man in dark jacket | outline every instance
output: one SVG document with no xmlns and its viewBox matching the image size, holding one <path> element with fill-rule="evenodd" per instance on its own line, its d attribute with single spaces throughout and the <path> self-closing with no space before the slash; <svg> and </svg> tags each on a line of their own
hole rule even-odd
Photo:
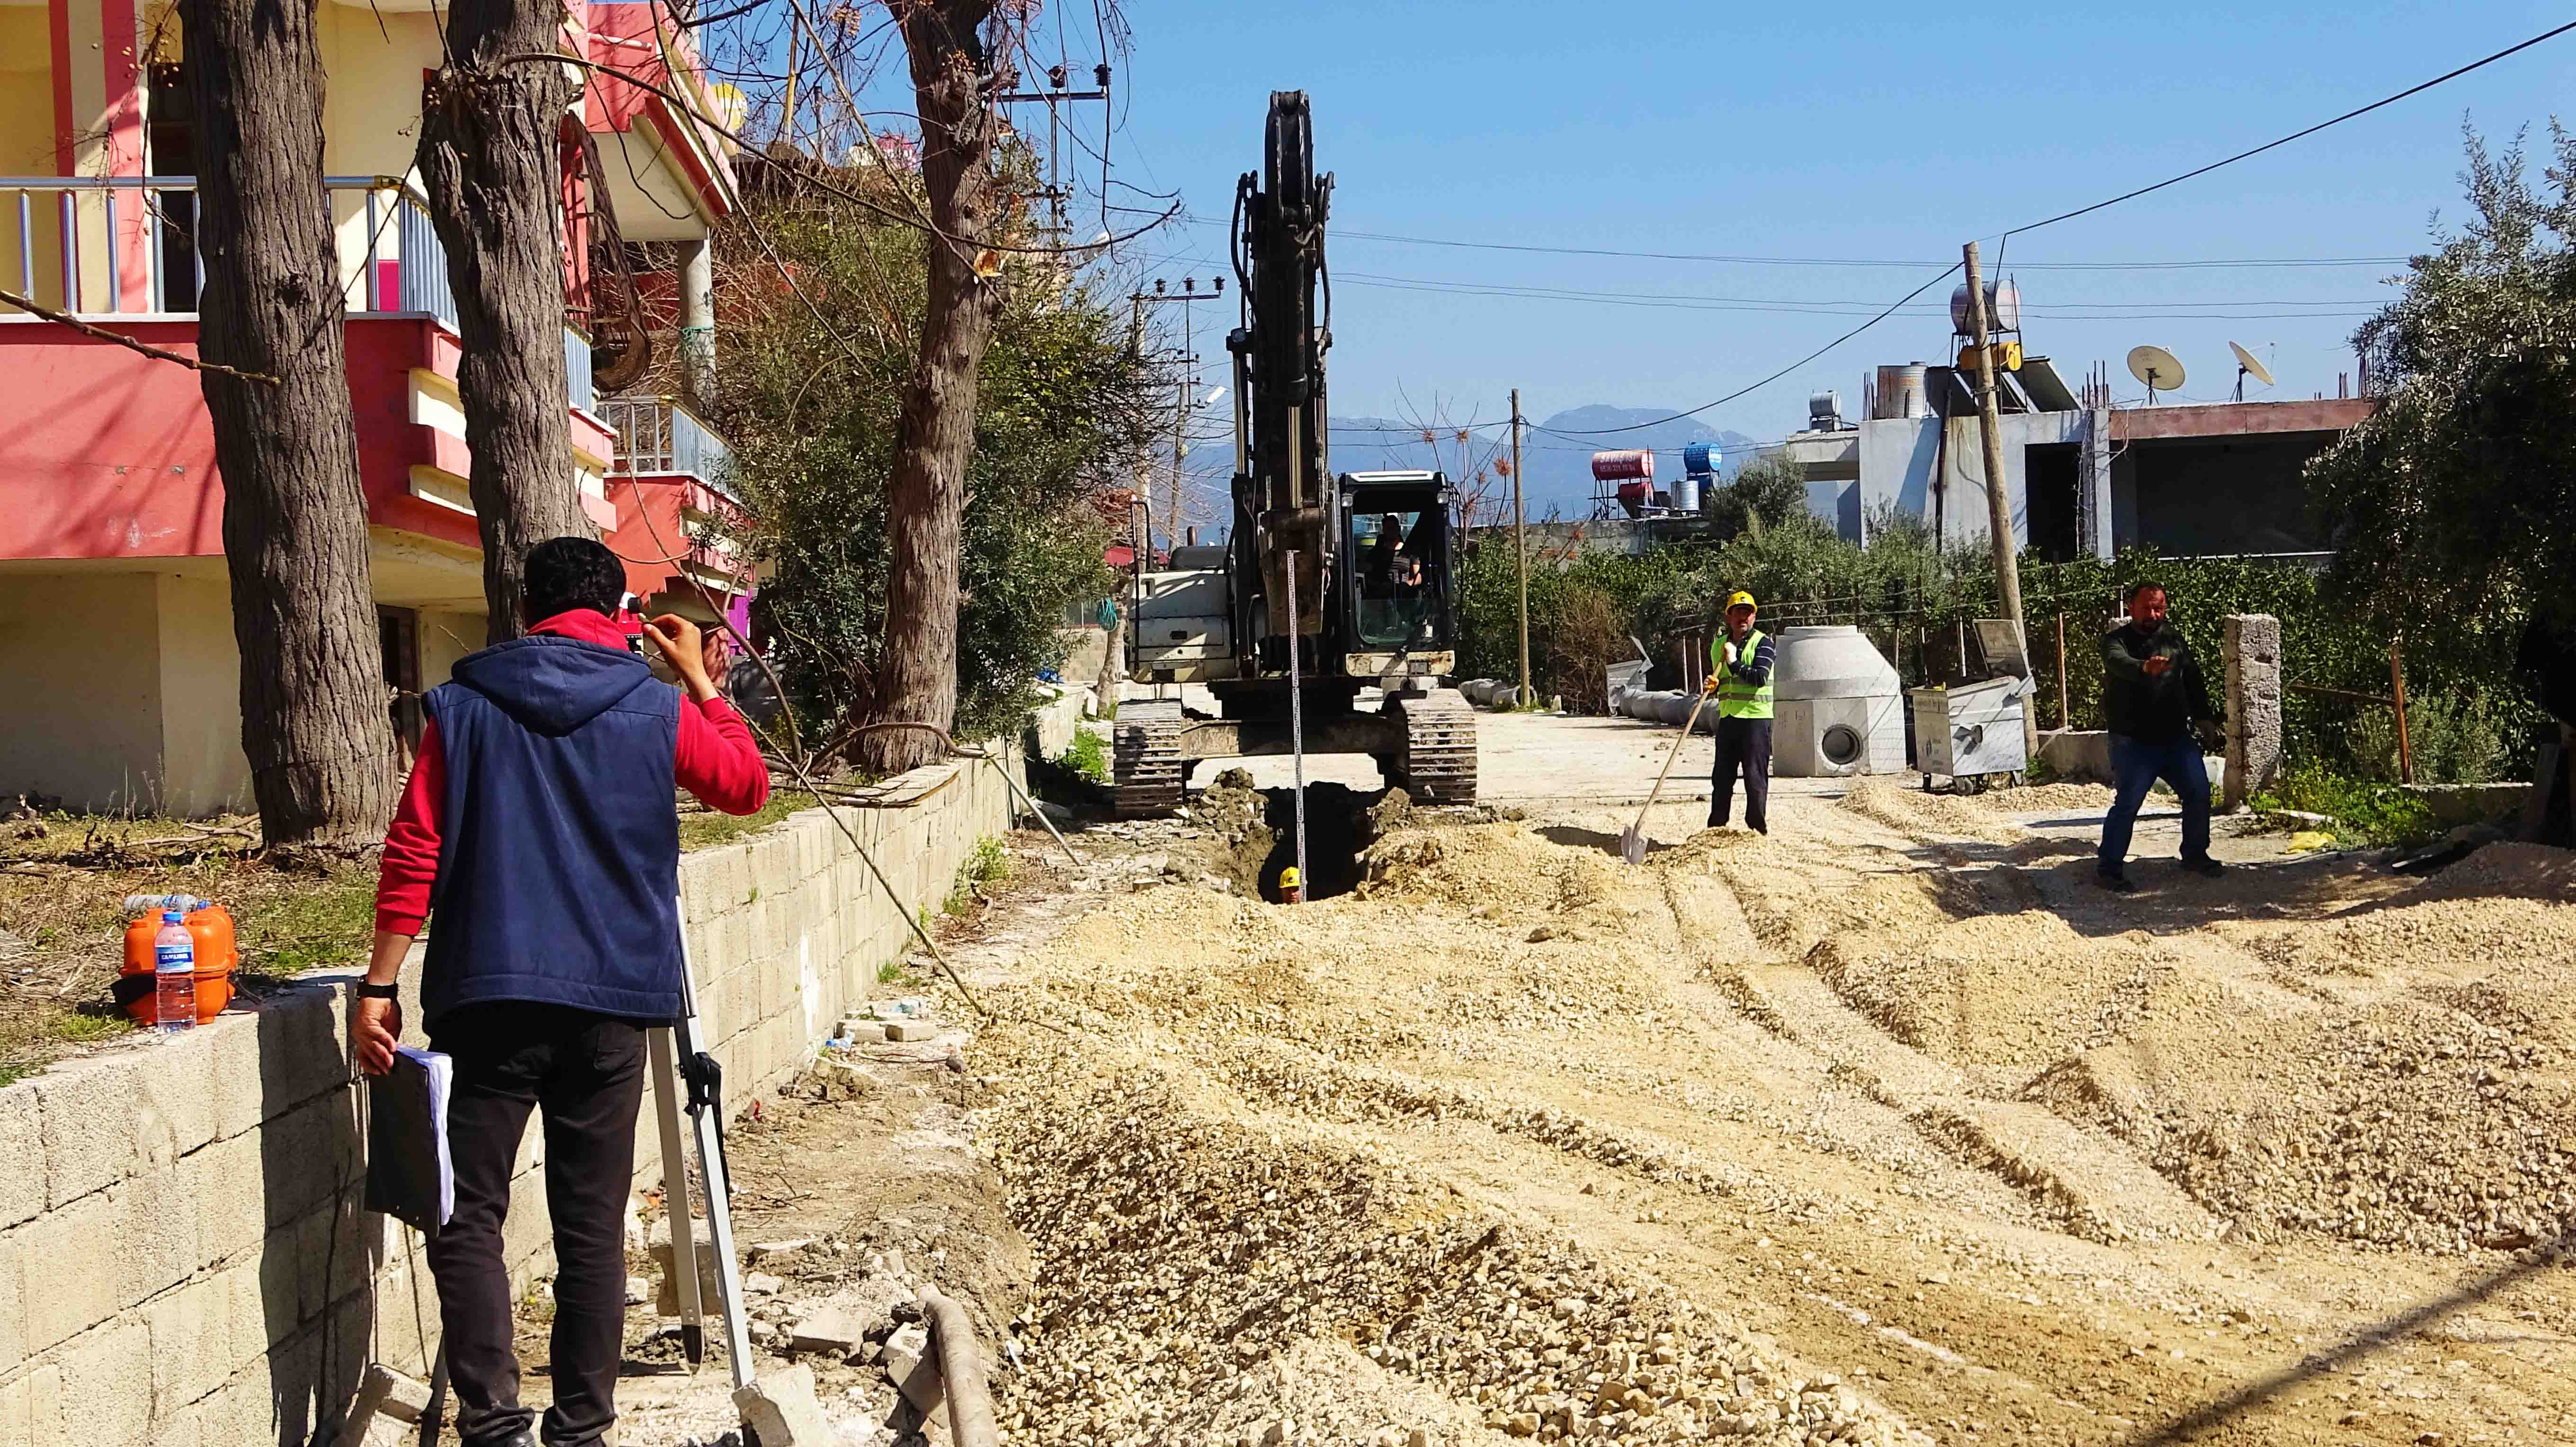
<svg viewBox="0 0 2576 1447">
<path fill-rule="evenodd" d="M 528 635 L 469 655 L 425 701 L 430 720 L 384 850 L 374 951 L 352 1033 L 361 1070 L 385 1074 L 402 1027 L 395 979 L 425 916 L 436 915 L 419 992 L 431 1047 L 454 1060 L 447 1128 L 455 1182 L 453 1215 L 426 1250 L 437 1286 L 458 1434 L 465 1447 L 529 1447 L 533 1413 L 519 1405 L 511 1292 L 501 1248 L 513 1167 L 531 1110 L 544 1117 L 545 1181 L 557 1266 L 551 1360 L 554 1401 L 542 1426 L 548 1447 L 589 1447 L 611 1429 L 625 1308 L 624 1219 L 644 1077 L 645 1031 L 680 1015 L 682 982 L 675 785 L 726 813 L 753 813 L 767 800 L 768 775 L 746 725 L 721 696 L 722 644 L 674 615 L 644 625 L 683 688 L 658 682 L 616 623 L 625 577 L 616 556 L 592 539 L 556 538 L 531 549 L 525 564 Z"/>
<path fill-rule="evenodd" d="M 2202 745 L 2220 727 L 2200 668 L 2180 634 L 2167 620 L 2167 593 L 2157 584 L 2143 583 L 2130 590 L 2127 621 L 2104 636 L 2101 646 L 2105 669 L 2105 703 L 2116 798 L 2105 820 L 2096 873 L 2103 886 L 2125 893 L 2135 888 L 2124 867 L 2137 812 L 2159 778 L 2179 795 L 2183 816 L 2182 865 L 2196 873 L 2215 877 L 2224 868 L 2209 855 L 2211 795 Z"/>
</svg>

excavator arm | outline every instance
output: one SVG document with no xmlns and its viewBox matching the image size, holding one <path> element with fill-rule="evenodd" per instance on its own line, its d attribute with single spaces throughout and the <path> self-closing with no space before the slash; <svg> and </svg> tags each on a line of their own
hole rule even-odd
<svg viewBox="0 0 2576 1447">
<path fill-rule="evenodd" d="M 1294 554 L 1297 620 L 1301 634 L 1317 635 L 1328 614 L 1322 592 L 1332 577 L 1337 517 L 1329 467 L 1324 356 L 1329 344 L 1330 287 L 1324 245 L 1333 177 L 1315 173 L 1309 105 L 1304 92 L 1273 92 L 1265 132 L 1263 170 L 1239 178 L 1231 244 L 1244 320 L 1228 339 L 1236 371 L 1238 447 L 1234 482 L 1235 626 L 1252 647 L 1254 668 L 1261 673 L 1284 672 L 1289 616 L 1289 556 Z"/>
</svg>

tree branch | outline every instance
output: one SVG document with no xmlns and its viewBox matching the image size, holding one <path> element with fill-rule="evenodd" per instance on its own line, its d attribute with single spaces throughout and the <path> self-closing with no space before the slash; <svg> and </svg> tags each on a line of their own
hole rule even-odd
<svg viewBox="0 0 2576 1447">
<path fill-rule="evenodd" d="M 281 379 L 269 374 L 248 372 L 151 346 L 135 339 L 100 327 L 7 290 L 0 288 L 0 302 L 16 307 L 30 314 L 94 338 L 115 344 L 151 358 L 176 364 L 201 372 L 213 372 L 273 386 L 283 385 Z"/>
</svg>

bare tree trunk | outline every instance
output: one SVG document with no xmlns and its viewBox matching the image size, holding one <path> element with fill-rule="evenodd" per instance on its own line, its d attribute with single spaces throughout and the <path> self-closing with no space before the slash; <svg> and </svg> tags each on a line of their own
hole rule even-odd
<svg viewBox="0 0 2576 1447">
<path fill-rule="evenodd" d="M 181 0 L 180 13 L 198 151 L 198 239 L 205 266 L 199 344 L 203 359 L 281 379 L 276 385 L 202 372 L 225 497 L 222 525 L 241 674 L 242 733 L 264 835 L 270 846 L 380 839 L 394 802 L 393 747 L 369 567 L 369 539 L 344 352 L 344 299 L 323 179 L 323 81 L 312 0 Z"/>
<path fill-rule="evenodd" d="M 571 456 L 564 329 L 563 244 L 556 138 L 577 86 L 558 65 L 500 62 L 507 56 L 557 52 L 563 12 L 557 0 L 457 0 L 448 19 L 450 62 L 433 77 L 425 94 L 418 162 L 437 233 L 446 252 L 462 343 L 458 380 L 472 460 L 469 487 L 482 542 L 489 639 L 497 643 L 519 634 L 523 556 L 537 543 L 562 535 L 597 536 L 580 507 Z"/>
<path fill-rule="evenodd" d="M 942 235 L 929 236 L 925 318 L 917 358 L 904 390 L 897 450 L 889 484 L 890 572 L 885 652 L 870 720 L 952 726 L 956 710 L 960 558 L 965 478 L 974 443 L 980 366 L 993 335 L 1001 298 L 999 279 L 977 274 L 979 243 L 994 222 L 995 188 L 989 161 L 1000 119 L 981 93 L 989 59 L 979 32 L 992 10 L 991 0 L 887 0 L 905 39 L 923 139 L 922 168 L 932 221 Z M 875 773 L 892 773 L 942 758 L 938 737 L 921 730 L 887 729 L 860 736 L 857 763 Z"/>
</svg>

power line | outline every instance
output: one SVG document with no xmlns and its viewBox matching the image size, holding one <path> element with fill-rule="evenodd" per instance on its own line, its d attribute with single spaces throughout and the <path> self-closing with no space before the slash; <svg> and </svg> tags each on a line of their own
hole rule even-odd
<svg viewBox="0 0 2576 1447">
<path fill-rule="evenodd" d="M 2193 170 L 2005 233 L 2006 237 L 2068 220 L 2157 191 L 2274 149 L 2397 102 L 2576 29 L 2574 20 L 2490 55 L 2333 118 Z M 1751 384 L 1703 406 L 1656 421 L 1609 429 L 1585 429 L 1562 435 L 1587 436 L 1630 432 L 1700 414 L 1766 385 L 1825 354 L 1893 314 L 1912 298 L 1960 269 L 1956 263 L 1882 311 L 1821 348 Z"/>
<path fill-rule="evenodd" d="M 1444 248 L 1718 264 L 1909 269 L 1926 264 L 1920 260 L 1778 256 L 1671 252 L 1489 242 L 1417 236 L 1335 228 L 1332 237 Z M 2016 263 L 2015 271 L 2065 270 L 2070 271 L 2169 270 L 2263 268 L 2324 268 L 2401 265 L 2411 259 L 2403 255 L 2372 256 L 2080 261 Z M 1207 217 L 1186 217 L 1183 225 L 1222 227 L 1228 223 Z M 1111 207 L 1116 210 L 1155 215 L 1145 208 Z"/>
<path fill-rule="evenodd" d="M 1605 429 L 1580 429 L 1553 434 L 1572 438 L 1615 434 L 1635 431 L 1697 416 L 1767 385 L 1813 361 L 1893 314 L 1906 303 L 1961 269 L 1955 262 L 1923 282 L 1883 310 L 1840 336 L 1795 361 L 1748 385 L 1702 406 L 1652 421 Z"/>
<path fill-rule="evenodd" d="M 2180 183 L 2277 148 L 2410 97 L 2576 29 L 2576 21 L 2570 21 L 2500 51 L 2343 114 L 2187 172 L 2001 234 L 2008 237 L 2079 217 Z"/>
<path fill-rule="evenodd" d="M 1490 284 L 1343 272 L 1336 279 L 1349 284 L 1399 290 L 1524 299 L 1579 301 L 1669 309 L 1827 315 L 1865 315 L 1879 304 L 1860 300 L 1776 300 L 1746 297 L 1604 291 L 1525 284 Z M 2023 316 L 2061 320 L 2123 320 L 2202 316 L 2224 319 L 2338 318 L 2373 315 L 2386 303 L 2378 300 L 2233 299 L 2223 301 L 2023 304 Z M 2224 312 L 2212 308 L 2264 306 L 2306 308 L 2289 312 Z M 1907 316 L 1947 317 L 1946 305 L 1905 308 Z"/>
</svg>

